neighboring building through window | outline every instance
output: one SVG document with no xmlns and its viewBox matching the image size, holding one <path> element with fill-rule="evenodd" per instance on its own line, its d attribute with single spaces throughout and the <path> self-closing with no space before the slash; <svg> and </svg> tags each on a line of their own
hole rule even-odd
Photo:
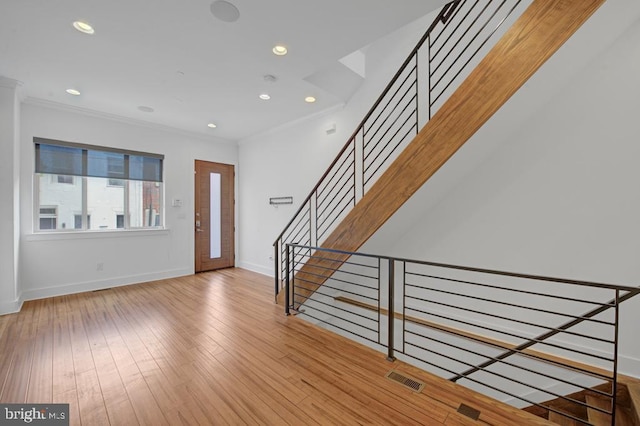
<svg viewBox="0 0 640 426">
<path fill-rule="evenodd" d="M 40 213 L 35 225 L 37 231 L 66 230 L 80 231 L 85 230 L 157 228 L 163 226 L 163 178 L 162 174 L 163 156 L 159 155 L 36 138 L 34 138 L 36 157 L 36 208 Z"/>
</svg>

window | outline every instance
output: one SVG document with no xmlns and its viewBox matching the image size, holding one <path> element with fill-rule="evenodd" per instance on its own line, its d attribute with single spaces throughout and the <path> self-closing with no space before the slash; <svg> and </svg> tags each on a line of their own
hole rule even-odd
<svg viewBox="0 0 640 426">
<path fill-rule="evenodd" d="M 54 206 L 41 206 L 39 209 L 39 228 L 45 230 L 56 229 L 57 225 L 57 208 Z"/>
<path fill-rule="evenodd" d="M 34 138 L 36 171 L 36 211 L 40 212 L 35 225 L 36 231 L 67 230 L 102 230 L 158 228 L 163 227 L 163 182 L 162 169 L 164 156 L 160 155 L 107 148 L 38 138 Z"/>
<path fill-rule="evenodd" d="M 82 214 L 75 214 L 74 217 L 74 229 L 83 229 L 82 222 Z M 91 217 L 89 216 L 87 216 L 87 229 L 90 229 L 90 221 Z"/>
<path fill-rule="evenodd" d="M 74 183 L 73 176 L 60 175 L 56 175 L 57 179 L 57 183 L 66 184 L 72 184 Z"/>
</svg>

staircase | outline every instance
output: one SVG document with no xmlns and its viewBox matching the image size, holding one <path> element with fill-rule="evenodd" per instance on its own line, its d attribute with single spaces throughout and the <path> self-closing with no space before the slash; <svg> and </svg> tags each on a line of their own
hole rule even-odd
<svg viewBox="0 0 640 426">
<path fill-rule="evenodd" d="M 524 408 L 524 410 L 557 424 L 570 426 L 588 424 L 596 426 L 604 426 L 611 425 L 611 416 L 603 411 L 611 412 L 611 405 L 609 400 L 603 398 L 597 393 L 586 390 L 581 392 L 566 396 L 566 398 L 577 401 L 586 405 L 567 402 L 567 399 L 556 399 L 542 403 L 538 406 Z M 635 379 L 619 377 L 617 389 L 617 401 L 615 413 L 615 426 L 640 426 L 640 382 Z M 598 391 L 611 393 L 611 386 L 604 385 L 593 389 Z"/>
<path fill-rule="evenodd" d="M 276 275 L 275 279 L 276 299 L 283 303 L 283 295 L 278 296 L 285 276 L 285 244 L 292 243 L 350 251 L 357 250 L 478 130 L 595 11 L 605 0 L 534 0 L 454 92 L 455 81 L 485 46 L 499 27 L 510 19 L 522 2 L 457 0 L 444 7 L 442 11 L 340 153 L 274 243 Z M 298 274 L 308 285 L 294 296 L 294 305 L 300 306 L 330 276 L 332 265 L 345 261 L 346 257 L 336 254 L 308 262 L 310 251 L 296 259 L 306 264 Z M 424 45 L 428 48 L 429 85 L 426 124 L 422 125 L 420 113 L 420 65 L 424 63 Z M 470 48 L 457 53 L 466 42 Z M 486 17 L 485 21 L 474 19 L 475 15 Z M 463 23 L 473 20 L 468 28 Z M 477 32 L 474 25 L 482 25 Z M 455 35 L 464 30 L 462 37 Z"/>
<path fill-rule="evenodd" d="M 275 281 L 276 301 L 285 305 L 287 314 L 292 307 L 319 322 L 328 321 L 322 316 L 333 310 L 339 310 L 346 327 L 333 326 L 343 332 L 354 325 L 364 331 L 356 337 L 387 348 L 390 360 L 398 353 L 412 357 L 452 374 L 451 380 L 483 386 L 482 375 L 493 374 L 501 380 L 512 380 L 518 385 L 526 385 L 520 377 L 493 370 L 496 366 L 518 367 L 505 359 L 524 358 L 584 372 L 588 377 L 593 371 L 580 362 L 532 350 L 533 345 L 551 345 L 556 335 L 565 333 L 582 338 L 594 339 L 572 330 L 579 324 L 598 320 L 594 318 L 640 292 L 638 288 L 618 288 L 614 297 L 590 302 L 603 307 L 592 310 L 579 310 L 574 320 L 551 326 L 547 332 L 503 341 L 493 336 L 505 330 L 496 324 L 486 337 L 473 331 L 474 321 L 464 322 L 454 315 L 447 317 L 426 308 L 402 307 L 419 313 L 414 317 L 382 307 L 395 307 L 393 286 L 394 264 L 406 275 L 406 260 L 377 256 L 377 264 L 352 263 L 357 254 L 371 260 L 374 256 L 355 253 L 427 180 L 437 172 L 595 11 L 605 0 L 533 0 L 524 11 L 520 0 L 486 1 L 457 0 L 446 5 L 432 25 L 275 242 Z M 625 425 L 640 426 L 640 385 L 636 381 L 617 379 L 617 333 L 610 361 L 614 364 L 603 377 L 610 382 L 591 388 L 592 384 L 574 383 L 582 391 L 561 397 L 566 392 L 553 393 L 539 383 L 530 387 L 547 396 L 529 400 L 520 396 L 527 394 L 502 392 L 533 406 L 524 409 L 557 424 Z M 438 336 L 409 334 L 458 349 L 487 360 L 464 365 L 459 371 L 433 364 L 433 354 L 457 362 L 466 357 L 450 357 L 428 345 L 418 348 L 432 358 L 416 358 L 405 349 L 407 324 L 438 331 Z M 575 282 L 417 261 L 424 266 L 450 268 L 457 271 L 490 273 L 528 280 L 533 278 L 572 286 Z M 471 340 L 499 351 L 488 355 L 451 344 L 442 334 Z M 333 294 L 336 282 L 356 285 L 378 296 L 361 295 L 357 289 L 347 293 L 361 299 L 355 301 Z M 476 311 L 472 304 L 455 307 L 446 300 L 439 305 L 509 321 L 521 317 Z M 428 100 L 421 100 L 422 70 L 427 56 Z M 394 347 L 394 318 L 402 323 L 402 348 Z M 488 42 L 500 26 L 507 22 L 510 26 L 489 51 Z M 349 273 L 374 284 L 370 287 L 346 281 L 341 274 Z M 506 288 L 456 279 L 440 278 L 452 282 L 510 291 Z M 462 296 L 457 288 L 433 290 L 425 286 L 421 290 L 438 291 L 449 297 Z M 473 17 L 477 6 L 490 17 L 486 22 Z M 446 47 L 451 47 L 453 55 L 433 61 Z M 459 52 L 461 40 L 471 46 L 471 53 Z M 603 284 L 578 283 L 587 287 L 616 289 Z M 370 277 L 359 271 L 365 266 L 377 272 Z M 359 311 L 335 306 L 334 302 L 355 306 Z M 415 297 L 416 303 L 433 303 L 431 296 L 422 299 Z M 521 306 L 508 299 L 504 304 L 508 309 Z M 446 323 L 426 319 L 430 315 L 445 318 Z M 574 385 L 569 377 L 558 378 L 561 384 Z M 381 336 L 384 321 L 387 317 L 388 336 Z M 284 284 L 290 281 L 291 291 L 280 292 Z M 389 284 L 386 302 L 379 296 Z M 475 296 L 480 304 L 495 302 Z M 464 324 L 463 328 L 450 326 L 455 321 Z M 476 64 L 472 61 L 476 55 L 484 57 Z M 543 403 L 536 402 L 549 397 L 559 397 Z M 575 350 L 576 360 L 586 353 Z M 375 305 L 363 302 L 362 298 L 376 301 Z M 314 318 L 312 304 L 321 315 Z M 474 26 L 478 21 L 482 27 L 477 33 Z M 384 274 L 388 274 L 388 283 L 381 282 Z M 568 301 L 573 299 L 558 295 L 559 299 Z M 459 38 L 454 35 L 461 31 L 466 34 Z M 466 76 L 465 67 L 474 68 Z M 369 328 L 361 326 L 368 321 L 372 324 Z M 547 373 L 546 378 L 555 379 L 552 373 Z M 387 262 L 387 271 L 379 266 Z M 355 271 L 345 271 L 352 264 Z M 468 18 L 473 25 L 464 26 Z"/>
</svg>

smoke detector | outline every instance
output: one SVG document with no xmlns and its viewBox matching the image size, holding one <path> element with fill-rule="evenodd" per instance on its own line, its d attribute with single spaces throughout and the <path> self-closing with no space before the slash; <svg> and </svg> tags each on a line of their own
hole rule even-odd
<svg viewBox="0 0 640 426">
<path fill-rule="evenodd" d="M 263 76 L 264 81 L 271 84 L 275 83 L 277 81 L 277 77 L 273 75 L 269 74 Z"/>
<path fill-rule="evenodd" d="M 210 7 L 211 12 L 213 16 L 222 21 L 231 23 L 236 21 L 240 18 L 240 13 L 237 7 L 231 3 L 223 0 L 219 0 L 213 2 Z"/>
</svg>

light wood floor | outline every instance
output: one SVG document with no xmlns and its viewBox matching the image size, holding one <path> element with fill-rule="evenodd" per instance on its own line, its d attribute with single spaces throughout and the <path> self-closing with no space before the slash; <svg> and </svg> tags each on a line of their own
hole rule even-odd
<svg viewBox="0 0 640 426">
<path fill-rule="evenodd" d="M 244 424 L 277 425 L 337 424 L 460 425 L 483 424 L 510 425 L 549 424 L 544 420 L 478 396 L 450 382 L 439 380 L 399 362 L 389 363 L 384 355 L 292 317 L 285 317 L 280 306 L 273 304 L 272 279 L 241 269 L 230 269 L 221 271 L 100 291 L 27 302 L 19 314 L 0 316 L 0 403 L 70 403 L 71 424 L 94 425 L 205 425 Z M 427 386 L 421 394 L 415 393 L 383 377 L 391 367 L 427 381 Z M 455 411 L 462 402 L 482 411 L 479 422 L 472 421 Z"/>
</svg>

